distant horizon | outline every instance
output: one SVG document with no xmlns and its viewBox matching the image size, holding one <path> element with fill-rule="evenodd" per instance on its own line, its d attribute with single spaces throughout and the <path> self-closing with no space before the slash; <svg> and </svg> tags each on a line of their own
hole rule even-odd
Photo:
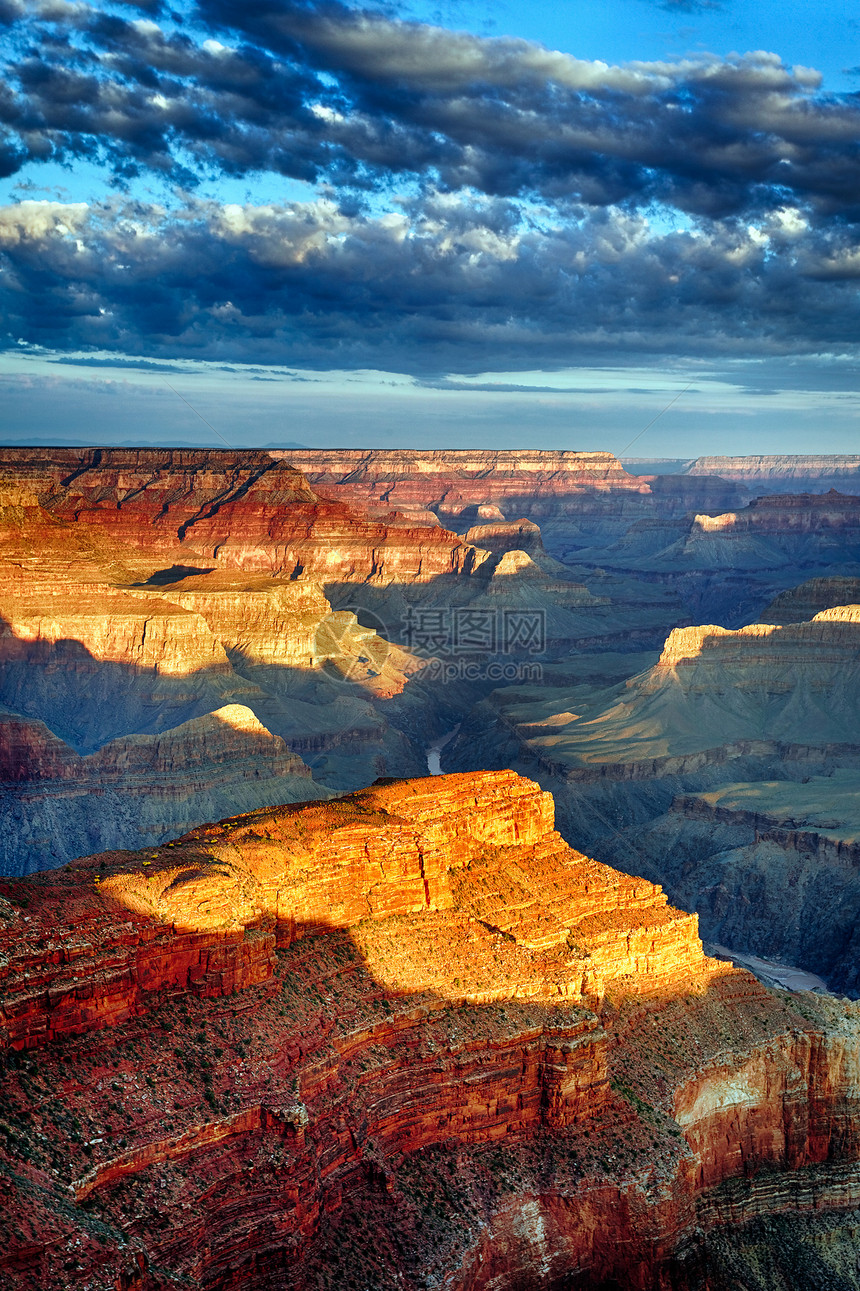
<svg viewBox="0 0 860 1291">
<path fill-rule="evenodd" d="M 414 448 L 406 445 L 386 445 L 368 444 L 360 446 L 339 444 L 323 445 L 282 444 L 271 442 L 264 444 L 232 447 L 216 441 L 121 441 L 101 443 L 91 440 L 53 439 L 21 436 L 10 440 L 0 439 L 0 450 L 19 448 L 70 449 L 126 449 L 212 451 L 227 453 L 263 452 L 267 453 L 306 452 L 335 453 L 346 452 L 376 453 L 399 452 L 417 453 L 442 452 L 447 454 L 492 452 L 518 454 L 531 452 L 560 453 L 609 453 L 625 467 L 667 465 L 677 467 L 677 471 L 661 472 L 667 474 L 680 473 L 682 468 L 705 458 L 713 458 L 733 461 L 758 458 L 803 459 L 837 463 L 860 463 L 860 453 L 831 454 L 827 453 L 792 453 L 700 454 L 694 457 L 631 457 L 615 455 L 612 450 L 596 447 L 586 448 L 536 447 L 532 445 L 516 445 L 497 448 L 475 447 Z"/>
</svg>

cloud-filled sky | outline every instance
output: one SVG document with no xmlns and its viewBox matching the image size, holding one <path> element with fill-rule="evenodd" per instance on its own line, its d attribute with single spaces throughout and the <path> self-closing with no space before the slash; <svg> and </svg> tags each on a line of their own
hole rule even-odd
<svg viewBox="0 0 860 1291">
<path fill-rule="evenodd" d="M 719 0 L 575 0 L 490 7 L 482 1 L 347 4 L 336 0 L 0 0 L 0 437 L 84 438 L 94 442 L 215 441 L 207 422 L 231 444 L 604 447 L 639 455 L 692 456 L 708 452 L 857 451 L 860 254 L 860 24 L 850 3 Z"/>
</svg>

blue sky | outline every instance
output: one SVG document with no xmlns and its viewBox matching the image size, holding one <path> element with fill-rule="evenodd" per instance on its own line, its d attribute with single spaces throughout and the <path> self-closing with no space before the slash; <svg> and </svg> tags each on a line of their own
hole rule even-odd
<svg viewBox="0 0 860 1291">
<path fill-rule="evenodd" d="M 406 5 L 214 0 L 169 7 L 156 0 L 0 0 L 5 87 L 0 102 L 0 437 L 189 443 L 607 448 L 642 456 L 690 457 L 706 453 L 856 451 L 860 256 L 860 25 L 848 3 L 620 2 L 487 5 L 471 0 Z"/>
</svg>

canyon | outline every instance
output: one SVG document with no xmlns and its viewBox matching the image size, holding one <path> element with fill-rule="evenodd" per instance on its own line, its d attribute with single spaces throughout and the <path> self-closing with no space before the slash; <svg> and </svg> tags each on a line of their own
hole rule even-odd
<svg viewBox="0 0 860 1291">
<path fill-rule="evenodd" d="M 841 455 L 754 455 L 743 457 L 699 457 L 683 467 L 682 473 L 688 475 L 716 475 L 723 479 L 735 482 L 753 491 L 762 493 L 803 492 L 825 492 L 831 489 L 854 494 L 860 493 L 860 456 L 845 454 Z"/>
<path fill-rule="evenodd" d="M 856 458 L 702 459 L 636 475 L 606 452 L 0 448 L 0 1191 L 0 1281 L 14 1288 L 353 1288 L 357 1291 L 770 1291 L 857 1290 L 860 1181 L 860 885 L 860 513 Z M 818 992 L 771 989 L 783 966 L 787 982 L 824 981 Z"/>
<path fill-rule="evenodd" d="M 780 1223 L 790 1237 L 776 1264 L 803 1258 L 823 1276 L 847 1268 L 860 1175 L 858 1005 L 828 997 L 769 992 L 749 974 L 703 954 L 694 917 L 669 907 L 658 886 L 600 865 L 568 847 L 554 829 L 552 798 L 534 783 L 505 771 L 384 783 L 334 801 L 263 809 L 197 829 L 157 850 L 108 852 L 0 886 L 0 1031 L 4 1079 L 0 1172 L 4 1194 L 0 1271 L 11 1285 L 30 1288 L 305 1287 L 703 1287 L 729 1266 L 756 1268 L 760 1226 Z M 830 1218 L 831 1241 L 819 1240 L 823 1214 Z"/>
</svg>

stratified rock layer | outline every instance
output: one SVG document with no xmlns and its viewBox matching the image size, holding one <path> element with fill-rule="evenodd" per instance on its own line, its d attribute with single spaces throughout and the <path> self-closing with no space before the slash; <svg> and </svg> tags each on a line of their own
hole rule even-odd
<svg viewBox="0 0 860 1291">
<path fill-rule="evenodd" d="M 265 454 L 148 450 L 0 450 L 0 732 L 0 873 L 26 873 L 110 846 L 156 843 L 200 821 L 265 804 L 325 796 L 327 788 L 351 789 L 384 774 L 421 772 L 425 727 L 448 722 L 444 704 L 419 683 L 400 699 L 424 663 L 359 622 L 352 609 L 332 610 L 322 580 L 425 583 L 445 574 L 455 581 L 480 554 L 454 534 L 413 528 L 399 516 L 386 525 L 356 515 L 340 503 L 320 502 L 299 472 Z M 242 708 L 240 722 L 217 715 Z"/>
<path fill-rule="evenodd" d="M 627 527 L 638 516 L 735 506 L 746 498 L 745 491 L 723 480 L 685 477 L 639 477 L 628 474 L 613 453 L 596 451 L 518 450 L 288 450 L 272 454 L 299 468 L 321 496 L 341 499 L 364 510 L 378 511 L 393 507 L 407 514 L 434 517 L 460 531 L 486 522 L 536 520 L 552 538 L 553 548 L 563 551 L 587 544 L 586 536 L 606 535 Z"/>
<path fill-rule="evenodd" d="M 844 492 L 860 493 L 860 456 L 847 454 L 841 455 L 754 455 L 739 457 L 725 457 L 711 456 L 700 457 L 685 466 L 683 473 L 688 476 L 718 476 L 747 486 L 763 493 L 825 492 L 833 487 Z"/>
<path fill-rule="evenodd" d="M 360 1287 L 489 1291 L 618 1285 L 639 1289 L 704 1287 L 711 1230 L 772 1214 L 795 1218 L 812 1205 L 838 1213 L 854 1206 L 860 1189 L 860 1037 L 853 1007 L 805 998 L 801 1012 L 739 971 L 703 956 L 694 918 L 670 908 L 658 887 L 597 864 L 566 847 L 553 828 L 553 800 L 533 782 L 502 772 L 386 783 L 339 801 L 263 810 L 202 828 L 155 851 L 103 854 L 33 880 L 3 884 L 0 902 L 0 1021 L 6 1047 L 0 1183 L 3 1193 L 0 1274 L 9 1288 L 271 1288 Z"/>
<path fill-rule="evenodd" d="M 860 606 L 834 604 L 804 622 L 792 622 L 792 606 L 831 598 L 820 589 L 835 584 L 840 596 L 853 585 L 848 579 L 813 581 L 782 601 L 787 622 L 759 623 L 731 631 L 714 624 L 674 629 L 659 656 L 621 657 L 618 681 L 612 684 L 610 659 L 595 658 L 590 674 L 579 664 L 553 684 L 501 688 L 475 708 L 444 755 L 447 769 L 508 765 L 537 776 L 556 796 L 560 831 L 603 861 L 663 884 L 674 904 L 698 911 L 705 940 L 809 971 L 855 996 L 860 990 L 860 946 L 855 935 L 860 899 L 854 864 L 857 810 L 845 807 L 840 787 L 846 780 L 855 799 L 860 764 Z M 748 784 L 751 817 L 721 807 L 715 818 L 701 805 L 710 794 L 720 800 L 739 780 Z M 779 782 L 792 810 L 787 814 L 770 812 L 768 785 Z"/>
<path fill-rule="evenodd" d="M 159 449 L 0 449 L 3 478 L 11 497 L 29 494 L 54 521 L 66 522 L 92 542 L 138 552 L 138 562 L 148 555 L 159 558 L 150 565 L 152 571 L 169 562 L 204 568 L 211 565 L 256 572 L 356 581 L 367 578 L 420 580 L 462 569 L 472 557 L 458 537 L 439 528 L 412 525 L 403 517 L 390 514 L 386 523 L 365 518 L 341 503 L 321 500 L 298 470 L 266 453 Z"/>
</svg>

